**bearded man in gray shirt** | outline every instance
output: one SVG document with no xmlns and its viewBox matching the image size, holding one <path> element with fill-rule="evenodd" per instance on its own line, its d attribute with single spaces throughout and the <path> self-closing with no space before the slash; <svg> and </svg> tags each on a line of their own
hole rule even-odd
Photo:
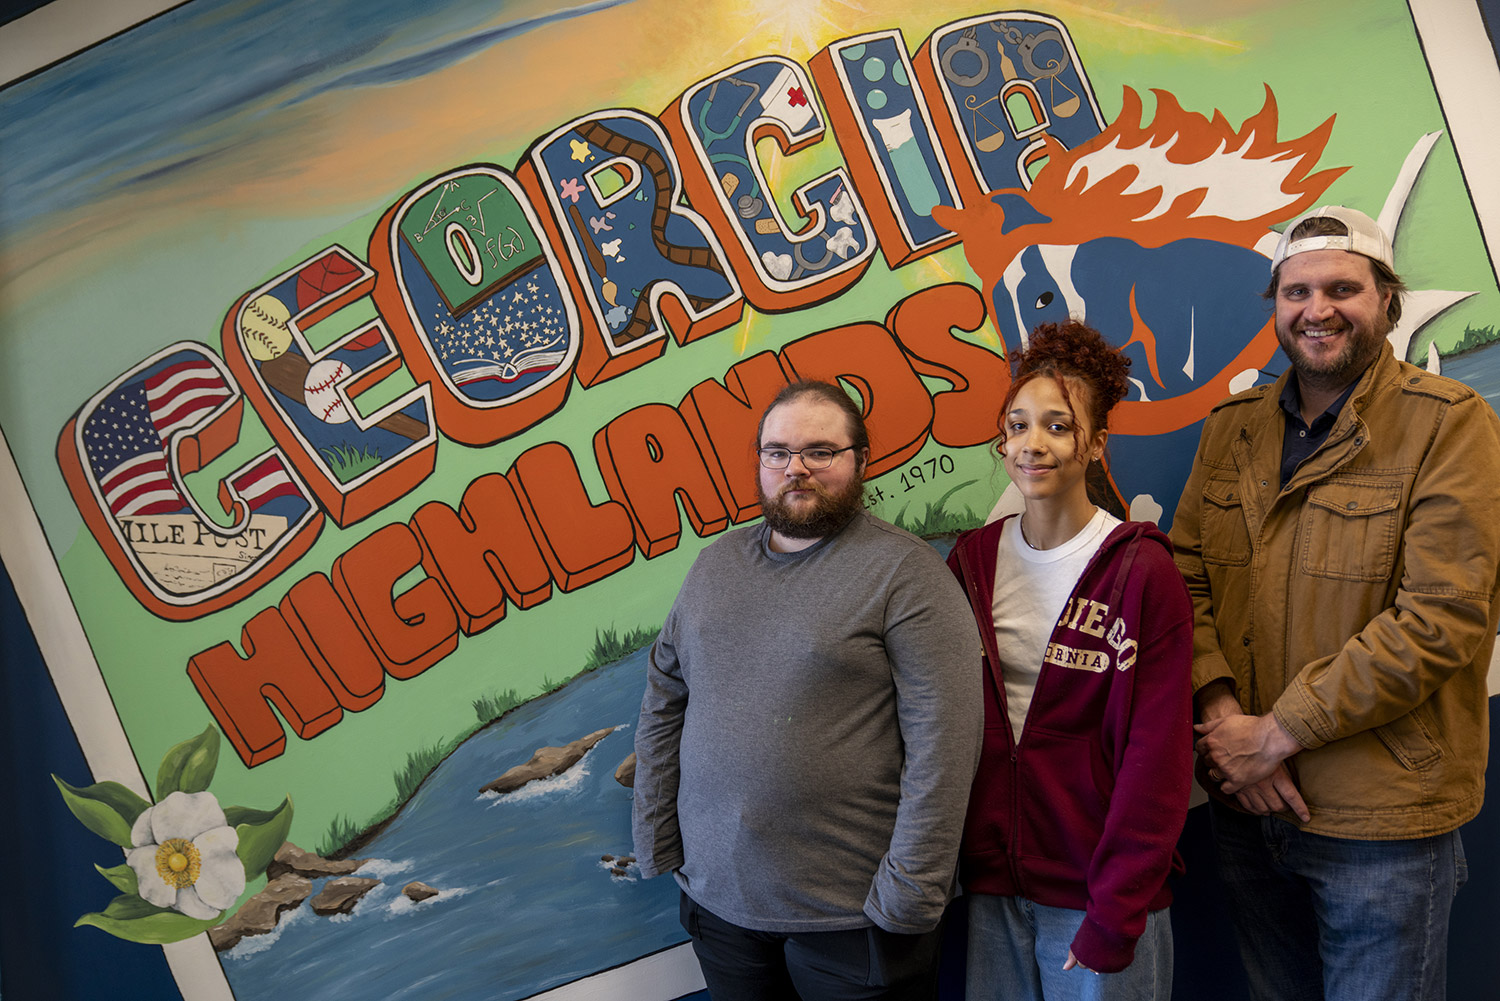
<svg viewBox="0 0 1500 1001">
<path fill-rule="evenodd" d="M 763 413 L 758 433 L 759 487 L 765 523 L 737 529 L 703 550 L 690 571 L 653 649 L 638 729 L 633 828 L 638 865 L 645 877 L 672 872 L 683 891 L 681 914 L 714 1001 L 813 999 L 925 999 L 935 997 L 939 922 L 952 893 L 963 819 L 982 738 L 978 632 L 961 589 L 931 546 L 863 511 L 863 480 L 870 444 L 860 409 L 837 384 L 803 381 L 787 386 Z"/>
</svg>

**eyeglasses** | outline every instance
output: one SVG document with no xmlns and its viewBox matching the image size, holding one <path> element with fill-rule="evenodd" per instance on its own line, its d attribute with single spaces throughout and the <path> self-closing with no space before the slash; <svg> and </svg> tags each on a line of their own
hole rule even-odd
<svg viewBox="0 0 1500 1001">
<path fill-rule="evenodd" d="M 810 470 L 819 470 L 829 467 L 837 455 L 854 449 L 854 445 L 841 448 L 811 447 L 799 450 L 791 450 L 779 447 L 761 448 L 757 449 L 761 464 L 766 468 L 776 470 L 787 468 L 793 455 L 800 456 L 804 467 Z"/>
</svg>

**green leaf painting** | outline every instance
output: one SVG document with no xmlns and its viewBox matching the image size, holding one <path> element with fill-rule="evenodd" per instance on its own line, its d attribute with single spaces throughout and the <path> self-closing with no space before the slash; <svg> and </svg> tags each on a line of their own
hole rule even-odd
<svg viewBox="0 0 1500 1001">
<path fill-rule="evenodd" d="M 219 731 L 210 725 L 200 734 L 169 749 L 163 758 L 157 775 L 156 795 L 158 802 L 174 791 L 193 793 L 205 791 L 213 778 L 218 761 L 220 742 Z"/>
<path fill-rule="evenodd" d="M 293 811 L 291 800 L 287 798 L 275 811 L 259 811 L 241 807 L 230 807 L 225 810 L 227 822 L 236 829 L 239 838 L 237 852 L 244 865 L 247 879 L 254 879 L 263 873 L 277 851 L 286 840 L 292 823 Z"/>
<path fill-rule="evenodd" d="M 127 864 L 123 864 L 107 869 L 96 864 L 95 869 L 125 895 L 138 895 L 138 880 L 134 870 Z"/>
<path fill-rule="evenodd" d="M 135 894 L 122 894 L 114 899 L 104 911 L 85 914 L 76 921 L 74 926 L 93 926 L 123 939 L 148 944 L 164 944 L 183 940 L 208 930 L 219 923 L 219 919 L 198 920 L 172 910 L 151 905 Z"/>
<path fill-rule="evenodd" d="M 88 830 L 123 848 L 132 847 L 131 828 L 137 818 L 150 804 L 141 797 L 117 782 L 107 781 L 81 788 L 74 787 L 53 775 L 65 803 L 71 811 Z"/>
</svg>

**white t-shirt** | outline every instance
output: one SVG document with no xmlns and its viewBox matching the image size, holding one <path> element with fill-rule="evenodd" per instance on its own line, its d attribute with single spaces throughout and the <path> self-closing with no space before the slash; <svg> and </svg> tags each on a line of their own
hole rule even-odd
<svg viewBox="0 0 1500 1001">
<path fill-rule="evenodd" d="M 1098 507 L 1093 517 L 1076 536 L 1052 550 L 1034 550 L 1026 543 L 1019 526 L 1019 517 L 1007 524 L 998 549 L 992 613 L 1005 688 L 1007 709 L 1014 738 L 1019 742 L 1052 631 L 1086 565 L 1120 520 Z"/>
</svg>

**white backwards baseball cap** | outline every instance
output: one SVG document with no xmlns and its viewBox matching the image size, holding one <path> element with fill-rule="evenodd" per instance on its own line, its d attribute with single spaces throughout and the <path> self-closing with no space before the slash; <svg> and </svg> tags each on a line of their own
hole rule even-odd
<svg viewBox="0 0 1500 1001">
<path fill-rule="evenodd" d="M 1327 249 L 1342 250 L 1361 254 L 1381 263 L 1394 273 L 1394 253 L 1391 239 L 1375 221 L 1360 211 L 1342 206 L 1325 206 L 1313 210 L 1293 221 L 1282 236 L 1271 260 L 1273 271 L 1288 257 L 1305 252 Z M 1321 235 L 1309 236 L 1293 241 L 1289 237 L 1300 223 L 1310 218 L 1331 218 L 1343 223 L 1348 231 L 1348 235 Z"/>
</svg>

